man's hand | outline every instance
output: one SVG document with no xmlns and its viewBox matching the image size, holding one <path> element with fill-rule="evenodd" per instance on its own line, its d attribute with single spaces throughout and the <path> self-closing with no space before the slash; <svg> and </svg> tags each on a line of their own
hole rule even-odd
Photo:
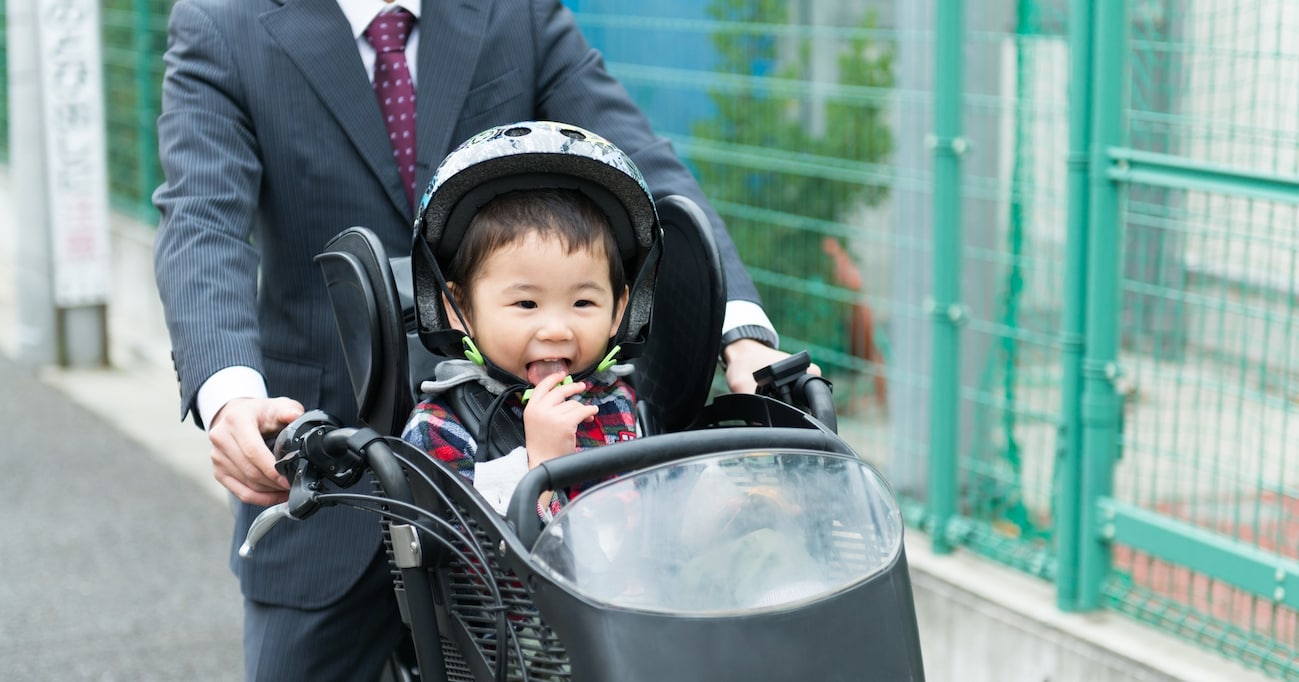
<svg viewBox="0 0 1299 682">
<path fill-rule="evenodd" d="M 769 347 L 762 343 L 753 339 L 739 339 L 726 346 L 722 351 L 726 364 L 726 380 L 731 391 L 735 393 L 754 393 L 758 385 L 753 377 L 754 372 L 790 356 L 789 354 Z M 806 372 L 819 377 L 821 372 L 817 364 L 811 364 Z"/>
<path fill-rule="evenodd" d="M 209 440 L 212 445 L 211 457 L 215 479 L 243 502 L 267 506 L 287 500 L 288 481 L 275 469 L 273 455 L 266 445 L 265 438 L 274 435 L 305 412 L 303 406 L 296 401 L 288 398 L 258 399 L 254 398 L 242 398 L 229 401 L 218 411 L 208 429 Z"/>
<path fill-rule="evenodd" d="M 550 459 L 570 454 L 576 450 L 576 431 L 579 424 L 593 419 L 599 408 L 569 399 L 582 393 L 587 387 L 584 382 L 575 382 L 565 385 L 558 385 L 565 378 L 565 374 L 557 373 L 542 379 L 533 390 L 524 410 L 524 425 L 529 470 Z"/>
</svg>

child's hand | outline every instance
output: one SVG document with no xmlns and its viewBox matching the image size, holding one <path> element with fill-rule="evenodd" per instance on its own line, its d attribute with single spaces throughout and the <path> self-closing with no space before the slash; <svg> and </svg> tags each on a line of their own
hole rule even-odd
<svg viewBox="0 0 1299 682">
<path fill-rule="evenodd" d="M 529 470 L 550 459 L 573 453 L 576 449 L 576 433 L 578 425 L 595 417 L 599 408 L 569 399 L 582 393 L 587 387 L 584 382 L 575 382 L 565 385 L 559 385 L 566 375 L 557 372 L 545 378 L 536 385 L 524 410 L 524 423 Z"/>
</svg>

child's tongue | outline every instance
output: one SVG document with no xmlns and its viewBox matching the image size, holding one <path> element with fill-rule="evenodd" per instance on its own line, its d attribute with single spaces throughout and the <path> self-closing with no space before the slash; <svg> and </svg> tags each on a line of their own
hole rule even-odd
<svg viewBox="0 0 1299 682">
<path fill-rule="evenodd" d="M 567 363 L 561 360 L 543 360 L 530 363 L 527 367 L 527 379 L 531 385 L 535 386 L 548 376 L 558 373 L 563 374 L 567 374 Z"/>
</svg>

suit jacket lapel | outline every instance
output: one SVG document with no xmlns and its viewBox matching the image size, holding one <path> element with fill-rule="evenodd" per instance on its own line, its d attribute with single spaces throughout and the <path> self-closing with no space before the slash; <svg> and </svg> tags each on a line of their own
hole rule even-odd
<svg viewBox="0 0 1299 682">
<path fill-rule="evenodd" d="M 421 9 L 417 70 L 417 164 L 416 187 L 418 201 L 437 166 L 452 144 L 461 142 L 450 138 L 468 92 L 486 31 L 486 20 L 493 10 L 491 0 L 458 0 L 452 3 L 441 0 L 424 0 Z"/>
<path fill-rule="evenodd" d="M 397 209 L 409 218 L 412 214 L 393 156 L 387 132 L 369 79 L 360 60 L 350 28 L 335 0 L 292 0 L 262 15 L 261 20 L 271 36 L 293 61 L 332 115 L 336 118 L 370 171 L 380 179 Z M 421 119 L 420 143 L 424 134 L 423 116 L 417 111 Z M 416 108 L 425 105 L 421 96 Z"/>
</svg>

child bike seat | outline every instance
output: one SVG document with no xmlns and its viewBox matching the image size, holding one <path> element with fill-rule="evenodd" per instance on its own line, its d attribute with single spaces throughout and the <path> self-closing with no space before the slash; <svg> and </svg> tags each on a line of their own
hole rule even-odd
<svg viewBox="0 0 1299 682">
<path fill-rule="evenodd" d="M 665 252 L 659 267 L 648 338 L 629 380 L 637 392 L 642 427 L 646 434 L 686 430 L 703 410 L 713 380 L 725 303 L 725 276 L 705 213 L 689 198 L 671 195 L 657 202 Z M 316 259 L 324 276 L 356 398 L 360 422 L 386 435 L 399 435 L 414 406 L 420 382 L 433 375 L 433 367 L 442 359 L 426 349 L 415 332 L 413 287 L 409 257 L 390 259 L 378 236 L 366 227 L 349 227 L 330 241 Z M 472 414 L 456 414 L 462 419 L 474 419 Z M 477 424 L 466 424 L 473 434 Z"/>
</svg>

